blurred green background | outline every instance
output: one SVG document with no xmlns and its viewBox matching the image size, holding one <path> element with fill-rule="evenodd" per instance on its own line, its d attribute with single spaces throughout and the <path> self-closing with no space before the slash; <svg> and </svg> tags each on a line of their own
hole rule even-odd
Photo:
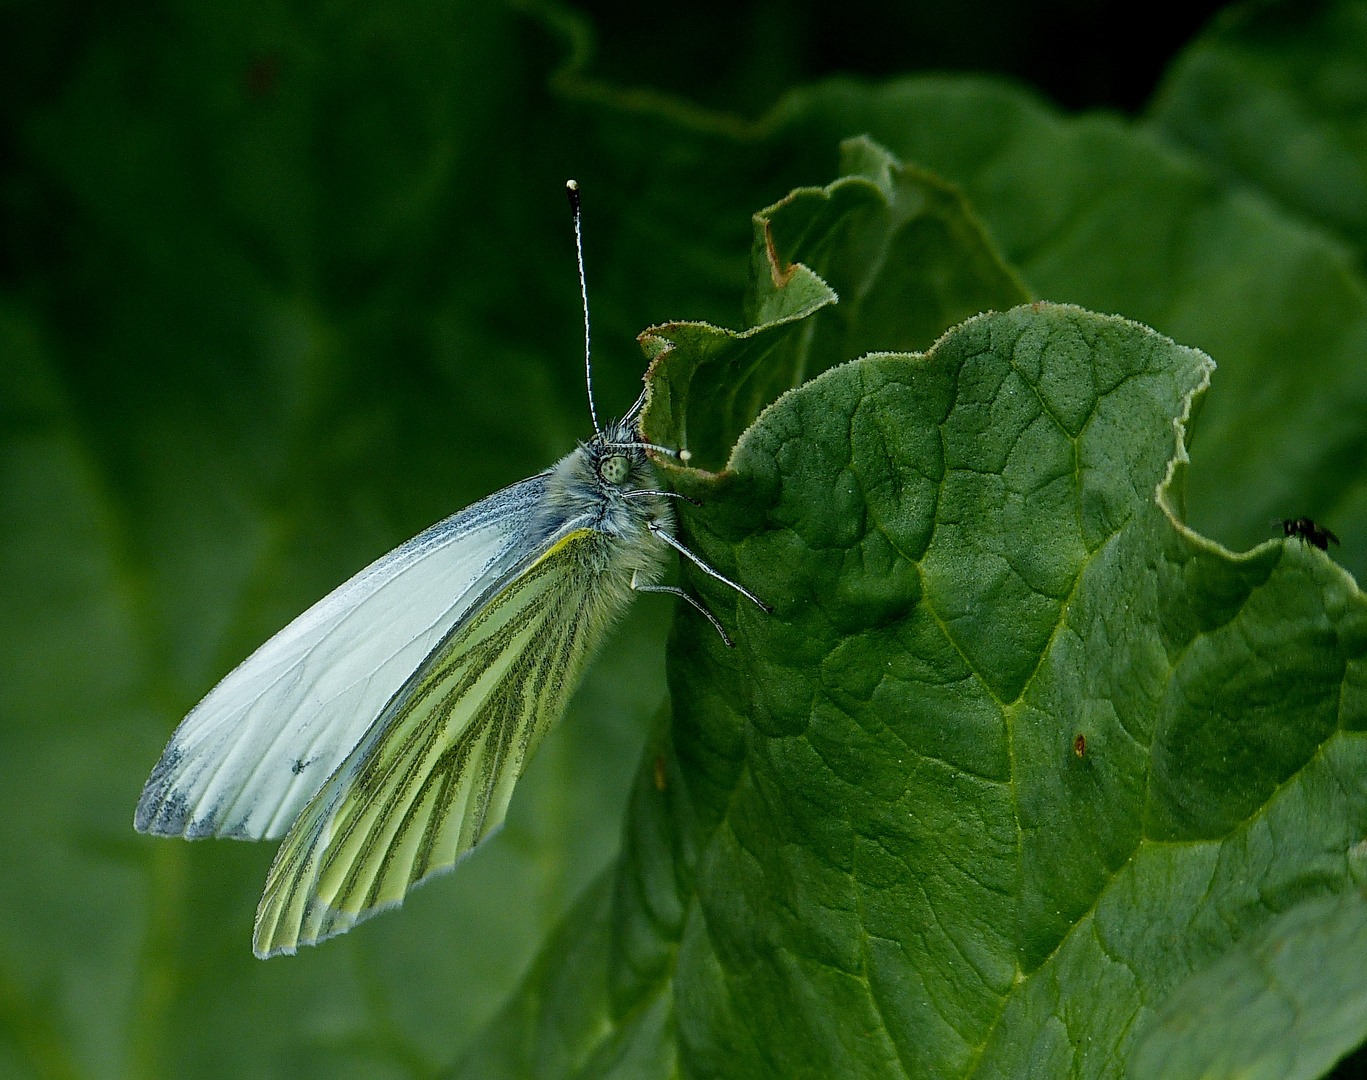
<svg viewBox="0 0 1367 1080">
<path fill-rule="evenodd" d="M 156 841 L 132 833 L 132 807 L 174 723 L 212 684 L 273 631 L 355 570 L 435 520 L 548 464 L 586 434 L 572 240 L 562 188 L 571 175 L 583 184 L 600 413 L 620 413 L 637 395 L 642 362 L 633 336 L 650 323 L 682 317 L 739 325 L 752 213 L 798 184 L 834 179 L 837 135 L 803 152 L 758 153 L 759 119 L 789 88 L 841 73 L 873 80 L 911 71 L 980 70 L 1013 79 L 1067 109 L 1142 110 L 1171 59 L 1216 7 L 1197 3 L 1165 22 L 1132 5 L 1075 0 L 938 3 L 697 2 L 663 11 L 604 0 L 583 6 L 424 1 L 294 4 L 265 0 L 80 4 L 0 3 L 0 1009 L 0 1077 L 435 1076 L 457 1058 L 512 990 L 550 926 L 615 851 L 630 773 L 662 700 L 667 603 L 642 600 L 595 665 L 566 720 L 532 764 L 503 833 L 454 874 L 413 894 L 403 910 L 298 957 L 261 963 L 249 953 L 251 920 L 274 845 Z"/>
</svg>

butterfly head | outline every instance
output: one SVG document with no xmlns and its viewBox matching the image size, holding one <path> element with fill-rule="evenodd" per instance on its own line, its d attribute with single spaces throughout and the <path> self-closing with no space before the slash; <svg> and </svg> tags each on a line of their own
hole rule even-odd
<svg viewBox="0 0 1367 1080">
<path fill-rule="evenodd" d="M 606 492 L 615 489 L 625 491 L 654 485 L 656 478 L 638 427 L 632 421 L 619 421 L 608 425 L 581 447 L 585 453 L 599 483 Z"/>
<path fill-rule="evenodd" d="M 666 499 L 652 493 L 658 488 L 657 476 L 648 456 L 648 449 L 634 423 L 620 422 L 606 425 L 555 465 L 547 478 L 548 505 L 555 520 L 567 522 L 576 521 L 590 528 L 620 537 L 648 531 L 651 525 L 672 525 L 672 513 Z"/>
</svg>

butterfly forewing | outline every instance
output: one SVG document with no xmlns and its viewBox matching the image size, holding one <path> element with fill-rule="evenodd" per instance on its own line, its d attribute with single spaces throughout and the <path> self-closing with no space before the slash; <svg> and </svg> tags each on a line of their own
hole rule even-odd
<svg viewBox="0 0 1367 1080">
<path fill-rule="evenodd" d="M 501 823 L 524 763 L 564 707 L 590 654 L 629 592 L 604 587 L 602 570 L 609 558 L 604 535 L 588 529 L 572 532 L 490 591 L 490 600 L 463 619 L 391 700 L 375 724 L 298 817 L 277 854 L 258 913 L 254 947 L 259 956 L 288 951 L 342 932 L 372 913 L 399 902 L 410 887 L 451 866 Z"/>
<path fill-rule="evenodd" d="M 505 575 L 529 542 L 533 510 L 544 496 L 545 478 L 540 475 L 501 491 L 436 525 L 371 565 L 305 612 L 223 679 L 178 727 L 145 787 L 134 818 L 138 830 L 164 835 L 226 835 L 249 839 L 279 837 L 363 736 L 375 716 L 493 581 Z"/>
</svg>

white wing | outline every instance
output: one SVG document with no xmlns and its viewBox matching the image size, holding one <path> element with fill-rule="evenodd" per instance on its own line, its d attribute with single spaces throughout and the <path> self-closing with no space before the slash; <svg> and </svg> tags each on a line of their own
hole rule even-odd
<svg viewBox="0 0 1367 1080">
<path fill-rule="evenodd" d="M 546 481 L 539 475 L 493 495 L 439 523 L 370 565 L 296 618 L 221 681 L 180 723 L 145 786 L 135 814 L 135 827 L 141 832 L 195 838 L 212 835 L 249 839 L 279 838 L 359 741 L 393 695 L 491 582 L 507 571 L 526 548 Z"/>
</svg>

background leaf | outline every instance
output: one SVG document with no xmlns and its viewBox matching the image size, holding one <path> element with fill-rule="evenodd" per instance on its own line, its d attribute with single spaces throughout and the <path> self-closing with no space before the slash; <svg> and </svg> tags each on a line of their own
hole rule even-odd
<svg viewBox="0 0 1367 1080">
<path fill-rule="evenodd" d="M 1359 890 L 1309 901 L 1284 912 L 1191 977 L 1171 995 L 1135 1053 L 1134 1077 L 1191 1077 L 1231 1075 L 1293 1079 L 1318 1077 L 1367 1035 L 1367 1020 L 1361 975 L 1367 943 L 1367 907 Z M 1229 1038 L 1235 1030 L 1244 1032 L 1242 1040 Z"/>
<path fill-rule="evenodd" d="M 1353 2 L 1275 3 L 1265 2 L 1233 5 L 1183 54 L 1167 75 L 1150 111 L 1151 120 L 1164 137 L 1197 153 L 1230 180 L 1268 195 L 1283 208 L 1327 229 L 1351 245 L 1360 259 L 1367 242 L 1367 93 L 1367 5 Z"/>
<path fill-rule="evenodd" d="M 1151 125 L 1163 138 L 1196 154 L 1230 184 L 1322 235 L 1326 247 L 1337 241 L 1340 267 L 1307 274 L 1298 245 L 1280 244 L 1278 252 L 1307 292 L 1299 307 L 1361 291 L 1364 245 L 1367 235 L 1367 69 L 1367 5 L 1351 0 L 1308 4 L 1250 3 L 1232 6 L 1184 54 L 1169 73 L 1151 109 Z M 1367 527 L 1367 487 L 1357 390 L 1352 388 L 1342 435 L 1322 441 L 1318 424 L 1303 427 L 1315 436 L 1301 442 L 1328 452 L 1321 470 L 1300 491 L 1306 511 L 1356 537 Z M 1283 344 L 1276 359 L 1283 371 L 1306 384 L 1297 391 L 1283 386 L 1275 397 L 1263 390 L 1263 416 L 1327 376 L 1316 368 L 1318 356 L 1336 356 L 1327 384 L 1341 387 L 1361 371 L 1362 346 L 1353 333 L 1351 347 L 1341 354 L 1330 345 L 1324 353 Z M 1360 576 L 1367 567 L 1355 550 L 1344 561 Z M 1339 307 L 1340 326 L 1347 327 L 1357 320 L 1350 310 Z"/>
</svg>

